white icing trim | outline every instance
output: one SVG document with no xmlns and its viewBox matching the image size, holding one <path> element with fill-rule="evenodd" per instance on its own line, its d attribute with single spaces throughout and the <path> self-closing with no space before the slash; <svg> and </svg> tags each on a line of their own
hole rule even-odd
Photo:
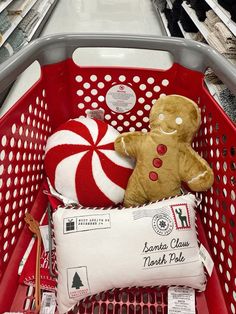
<svg viewBox="0 0 236 314">
<path fill-rule="evenodd" d="M 204 176 L 207 172 L 206 170 L 205 172 L 200 174 L 197 176 L 193 178 L 189 181 L 187 183 L 189 184 L 190 182 L 190 184 L 195 181 L 199 179 L 199 178 Z"/>
<path fill-rule="evenodd" d="M 171 135 L 177 132 L 177 130 L 176 130 L 169 132 L 164 131 L 160 126 L 159 128 L 160 132 L 164 134 Z"/>
<path fill-rule="evenodd" d="M 126 155 L 129 156 L 128 152 L 127 152 L 125 143 L 124 138 L 125 137 L 121 137 L 121 142 Z"/>
</svg>

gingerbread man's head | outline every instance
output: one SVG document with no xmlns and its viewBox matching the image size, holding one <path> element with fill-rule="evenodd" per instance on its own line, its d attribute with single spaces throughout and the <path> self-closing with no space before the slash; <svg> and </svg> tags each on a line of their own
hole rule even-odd
<svg viewBox="0 0 236 314">
<path fill-rule="evenodd" d="M 152 132 L 157 132 L 162 134 L 173 135 L 177 136 L 180 142 L 191 142 L 192 139 L 200 126 L 201 120 L 200 110 L 195 102 L 185 97 L 177 95 L 170 95 L 166 96 L 163 96 L 158 99 L 152 108 L 150 114 L 150 127 Z"/>
</svg>

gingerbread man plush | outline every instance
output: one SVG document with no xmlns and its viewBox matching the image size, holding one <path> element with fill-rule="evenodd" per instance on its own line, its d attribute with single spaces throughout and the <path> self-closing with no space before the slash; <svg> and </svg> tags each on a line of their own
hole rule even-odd
<svg viewBox="0 0 236 314">
<path fill-rule="evenodd" d="M 135 157 L 136 161 L 136 166 L 128 182 L 124 200 L 124 206 L 127 207 L 140 205 L 152 201 L 156 201 L 168 197 L 181 194 L 181 182 L 185 182 L 192 191 L 203 191 L 209 189 L 213 183 L 214 179 L 213 171 L 205 160 L 196 152 L 191 148 L 191 142 L 200 125 L 201 121 L 200 110 L 195 102 L 185 97 L 177 95 L 170 95 L 159 98 L 151 109 L 150 116 L 150 132 L 146 133 L 138 132 L 130 132 L 119 135 L 115 142 L 115 150 L 125 156 Z"/>
</svg>

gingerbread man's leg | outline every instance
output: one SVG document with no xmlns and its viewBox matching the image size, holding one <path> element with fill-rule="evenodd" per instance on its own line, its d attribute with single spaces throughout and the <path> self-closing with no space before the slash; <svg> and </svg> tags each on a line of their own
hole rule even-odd
<svg viewBox="0 0 236 314">
<path fill-rule="evenodd" d="M 142 186 L 135 173 L 133 173 L 129 180 L 128 186 L 127 186 L 124 199 L 124 206 L 127 207 L 134 207 L 142 205 L 146 203 L 147 201 L 146 195 Z"/>
</svg>

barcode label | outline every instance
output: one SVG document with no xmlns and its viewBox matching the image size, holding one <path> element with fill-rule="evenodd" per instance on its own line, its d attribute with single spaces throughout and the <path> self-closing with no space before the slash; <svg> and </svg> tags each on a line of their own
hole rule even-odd
<svg viewBox="0 0 236 314">
<path fill-rule="evenodd" d="M 41 314 L 54 314 L 55 312 L 56 307 L 55 294 L 53 293 L 52 293 L 47 292 L 43 293 L 41 306 L 40 313 Z"/>
<path fill-rule="evenodd" d="M 47 296 L 46 299 L 45 303 L 45 307 L 50 307 L 51 306 L 52 296 Z"/>
<path fill-rule="evenodd" d="M 86 109 L 87 118 L 96 119 L 103 121 L 104 121 L 104 110 L 100 108 L 101 109 L 87 110 Z"/>
</svg>

